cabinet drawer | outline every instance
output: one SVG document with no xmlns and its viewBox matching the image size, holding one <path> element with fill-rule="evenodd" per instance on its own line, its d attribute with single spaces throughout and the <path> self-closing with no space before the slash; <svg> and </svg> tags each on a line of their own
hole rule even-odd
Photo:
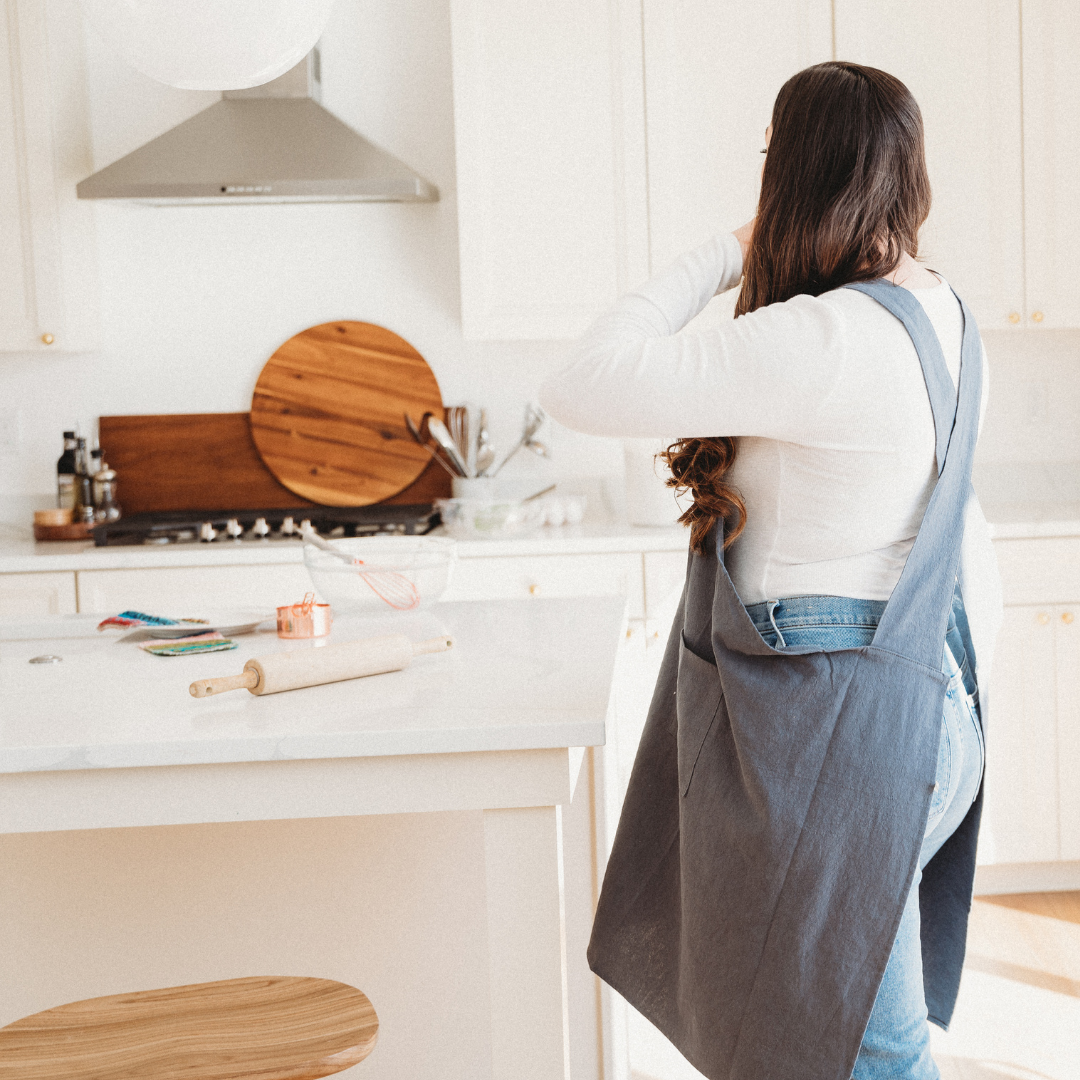
<svg viewBox="0 0 1080 1080">
<path fill-rule="evenodd" d="M 75 572 L 0 574 L 0 618 L 17 619 L 53 614 L 74 614 L 77 609 Z"/>
<path fill-rule="evenodd" d="M 193 567 L 83 571 L 78 574 L 80 612 L 114 614 L 129 608 L 173 617 L 198 616 L 199 609 L 245 608 L 264 609 L 270 614 L 277 606 L 298 601 L 314 587 L 303 564 Z"/>
<path fill-rule="evenodd" d="M 1002 578 L 1005 603 L 1010 605 L 1080 603 L 1080 538 L 1063 538 L 1009 539 L 994 542 Z"/>
<path fill-rule="evenodd" d="M 444 596 L 444 600 L 485 600 L 535 597 L 556 597 L 622 595 L 628 597 L 630 617 L 642 618 L 644 614 L 644 594 L 642 576 L 642 559 L 640 554 L 604 554 L 600 555 L 569 555 L 465 558 L 458 561 L 450 587 Z"/>
</svg>

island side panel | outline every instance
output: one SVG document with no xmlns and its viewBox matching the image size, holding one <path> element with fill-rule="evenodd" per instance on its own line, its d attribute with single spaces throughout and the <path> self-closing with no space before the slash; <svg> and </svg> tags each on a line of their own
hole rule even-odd
<svg viewBox="0 0 1080 1080">
<path fill-rule="evenodd" d="M 360 987 L 372 999 L 381 1023 L 377 1047 L 362 1064 L 339 1075 L 360 1080 L 491 1080 L 491 1058 L 485 829 L 481 811 L 0 835 L 0 1025 L 54 1005 L 94 996 L 219 979 L 272 974 L 331 978 Z"/>
<path fill-rule="evenodd" d="M 484 810 L 484 835 L 490 975 L 492 1070 L 495 1080 L 570 1080 L 570 1058 L 563 861 L 562 806 Z"/>
</svg>

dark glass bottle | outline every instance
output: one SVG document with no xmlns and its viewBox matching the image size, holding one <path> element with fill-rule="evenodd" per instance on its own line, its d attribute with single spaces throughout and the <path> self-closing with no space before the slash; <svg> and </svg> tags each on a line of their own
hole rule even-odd
<svg viewBox="0 0 1080 1080">
<path fill-rule="evenodd" d="M 57 504 L 59 508 L 69 508 L 74 509 L 75 505 L 75 458 L 76 440 L 74 431 L 65 431 L 63 435 L 64 441 L 63 453 L 57 463 Z"/>
<path fill-rule="evenodd" d="M 75 496 L 75 518 L 79 519 L 81 515 L 85 514 L 85 509 L 89 507 L 88 520 L 93 521 L 93 485 L 85 439 L 79 437 L 76 441 L 74 486 Z"/>
</svg>

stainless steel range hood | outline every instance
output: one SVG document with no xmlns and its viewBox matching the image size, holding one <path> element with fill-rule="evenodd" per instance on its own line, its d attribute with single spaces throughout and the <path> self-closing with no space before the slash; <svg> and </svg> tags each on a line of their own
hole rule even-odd
<svg viewBox="0 0 1080 1080">
<path fill-rule="evenodd" d="M 251 89 L 225 92 L 222 100 L 77 184 L 79 199 L 127 199 L 157 204 L 367 201 L 392 202 L 437 201 L 438 190 L 397 159 L 366 140 L 322 107 L 318 49 L 293 69 L 272 82 Z"/>
</svg>

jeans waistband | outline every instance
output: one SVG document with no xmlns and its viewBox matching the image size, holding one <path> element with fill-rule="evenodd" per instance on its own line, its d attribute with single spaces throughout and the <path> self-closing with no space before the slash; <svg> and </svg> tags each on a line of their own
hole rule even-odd
<svg viewBox="0 0 1080 1080">
<path fill-rule="evenodd" d="M 881 601 L 829 595 L 805 595 L 747 605 L 746 610 L 759 631 L 781 628 L 785 626 L 813 627 L 848 626 L 876 627 L 886 607 L 886 601 Z"/>
<path fill-rule="evenodd" d="M 827 595 L 805 595 L 766 601 L 746 606 L 747 611 L 756 628 L 769 643 L 782 650 L 789 644 L 815 644 L 825 648 L 845 648 L 869 644 L 886 606 L 886 601 Z M 975 682 L 958 626 L 955 608 L 950 611 L 945 642 L 963 676 L 963 682 L 968 693 L 975 693 Z M 786 640 L 785 631 L 796 632 L 786 635 L 796 639 L 793 643 Z"/>
</svg>

